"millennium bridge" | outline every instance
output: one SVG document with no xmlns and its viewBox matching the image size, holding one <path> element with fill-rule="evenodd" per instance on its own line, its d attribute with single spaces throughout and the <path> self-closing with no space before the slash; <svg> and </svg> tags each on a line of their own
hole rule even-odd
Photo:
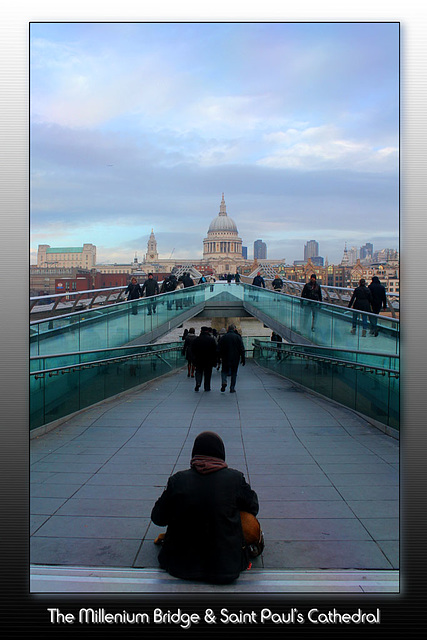
<svg viewBox="0 0 427 640">
<path fill-rule="evenodd" d="M 36 592 L 240 592 L 397 592 L 399 585 L 399 321 L 391 306 L 390 315 L 367 314 L 369 320 L 377 320 L 377 331 L 363 335 L 360 313 L 353 334 L 353 310 L 347 308 L 348 297 L 332 293 L 321 302 L 303 300 L 294 284 L 282 293 L 242 283 L 215 282 L 128 302 L 122 300 L 124 290 L 89 292 L 60 296 L 31 299 L 30 346 L 31 552 L 31 591 Z M 157 567 L 157 547 L 152 543 L 161 529 L 150 521 L 151 508 L 172 473 L 188 467 L 194 437 L 204 429 L 216 430 L 224 440 L 228 465 L 242 470 L 260 498 L 259 516 L 266 542 L 265 551 L 233 585 L 207 586 L 174 579 Z M 188 379 L 178 328 L 192 320 L 208 324 L 210 318 L 255 318 L 284 339 L 278 344 L 264 336 L 243 336 L 247 356 L 246 366 L 239 369 L 235 394 L 220 393 L 220 372 L 213 372 L 211 393 L 194 393 L 193 381 Z"/>
</svg>

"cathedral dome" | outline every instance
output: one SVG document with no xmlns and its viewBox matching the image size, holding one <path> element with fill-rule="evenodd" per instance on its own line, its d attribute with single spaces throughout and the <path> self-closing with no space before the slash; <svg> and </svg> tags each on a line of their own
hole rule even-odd
<svg viewBox="0 0 427 640">
<path fill-rule="evenodd" d="M 213 219 L 209 227 L 208 233 L 215 233 L 224 231 L 233 233 L 237 234 L 238 232 L 237 227 L 235 223 L 231 218 L 227 216 L 225 202 L 223 193 L 220 207 L 220 211 L 217 217 Z"/>
<path fill-rule="evenodd" d="M 228 231 L 237 233 L 237 227 L 235 223 L 232 219 L 227 216 L 218 215 L 210 224 L 208 232 Z"/>
</svg>

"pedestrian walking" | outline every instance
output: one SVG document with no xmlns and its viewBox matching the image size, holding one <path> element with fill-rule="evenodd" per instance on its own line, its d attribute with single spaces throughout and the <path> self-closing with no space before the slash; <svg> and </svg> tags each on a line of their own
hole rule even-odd
<svg viewBox="0 0 427 640">
<path fill-rule="evenodd" d="M 217 584 L 231 583 L 249 566 L 250 558 L 259 554 L 264 546 L 262 533 L 256 516 L 259 508 L 258 497 L 240 471 L 229 468 L 225 460 L 225 446 L 220 436 L 213 432 L 202 432 L 195 439 L 191 456 L 190 469 L 177 472 L 169 478 L 166 488 L 152 509 L 151 518 L 154 524 L 167 527 L 166 534 L 162 534 L 154 541 L 162 546 L 158 557 L 160 567 L 175 577 Z M 257 530 L 259 543 L 254 548 L 249 544 L 245 522 L 247 517 Z"/>
<path fill-rule="evenodd" d="M 194 377 L 195 369 L 195 364 L 192 352 L 191 346 L 193 342 L 197 337 L 195 333 L 195 329 L 193 327 L 189 329 L 184 341 L 183 349 L 182 350 L 182 355 L 186 356 L 188 372 L 188 377 Z"/>
<path fill-rule="evenodd" d="M 195 364 L 195 383 L 196 381 L 195 391 L 198 392 L 203 380 L 204 384 L 204 390 L 208 391 L 212 390 L 210 386 L 212 373 L 212 368 L 216 366 L 217 360 L 216 340 L 210 335 L 209 328 L 205 326 L 201 328 L 201 333 L 191 344 L 192 357 Z"/>
<path fill-rule="evenodd" d="M 263 277 L 262 277 L 260 272 L 258 272 L 256 276 L 254 278 L 252 284 L 254 286 L 260 288 L 262 287 L 265 288 L 265 282 Z M 258 293 L 253 293 L 253 300 L 258 302 L 259 298 L 259 297 Z"/>
<path fill-rule="evenodd" d="M 317 279 L 316 274 L 313 273 L 310 277 L 309 282 L 304 285 L 301 295 L 301 298 L 311 301 L 322 302 L 322 294 L 320 285 L 317 283 Z M 315 331 L 316 305 L 310 304 L 311 310 L 311 330 Z"/>
<path fill-rule="evenodd" d="M 371 305 L 373 314 L 377 314 L 374 316 L 370 316 L 370 320 L 371 328 L 370 333 L 377 337 L 378 335 L 378 319 L 376 316 L 380 314 L 381 307 L 386 311 L 387 305 L 386 291 L 385 288 L 381 283 L 377 276 L 373 276 L 370 284 L 368 285 L 368 289 L 371 291 L 372 299 Z"/>
<path fill-rule="evenodd" d="M 278 276 L 280 275 L 276 274 L 274 279 L 272 282 L 272 286 L 275 291 L 280 292 L 283 286 L 283 280 Z"/>
<path fill-rule="evenodd" d="M 351 333 L 356 334 L 356 328 L 359 311 L 372 312 L 371 304 L 372 302 L 372 293 L 366 285 L 366 281 L 362 278 L 359 282 L 359 286 L 355 288 L 348 306 L 350 308 L 352 307 L 358 311 L 353 312 L 352 328 Z M 366 313 L 361 313 L 362 325 L 362 337 L 366 337 L 367 321 L 367 317 Z"/>
<path fill-rule="evenodd" d="M 142 289 L 142 296 L 145 291 L 145 295 L 148 299 L 152 297 L 159 293 L 159 289 L 157 281 L 153 278 L 153 274 L 149 272 L 148 278 L 144 283 Z M 152 313 L 156 313 L 156 306 L 155 302 L 148 304 L 148 311 L 147 315 L 151 315 Z"/>
<path fill-rule="evenodd" d="M 237 270 L 234 276 L 234 279 L 236 284 L 240 283 L 241 279 L 240 273 Z"/>
<path fill-rule="evenodd" d="M 230 324 L 226 333 L 219 338 L 218 347 L 219 358 L 222 364 L 221 375 L 221 392 L 225 391 L 227 384 L 227 377 L 231 375 L 230 388 L 230 392 L 234 394 L 238 369 L 240 362 L 244 367 L 245 363 L 245 350 L 242 338 L 236 331 L 236 325 Z"/>
<path fill-rule="evenodd" d="M 160 293 L 168 293 L 173 292 L 177 288 L 178 282 L 175 275 L 171 274 L 164 280 L 161 288 Z M 172 311 L 172 297 L 168 295 L 167 300 L 167 309 Z"/>
<path fill-rule="evenodd" d="M 142 292 L 141 287 L 134 276 L 133 278 L 132 276 L 131 281 L 128 285 L 127 289 L 125 291 L 125 295 L 128 294 L 127 301 L 136 300 L 142 297 Z M 138 311 L 137 303 L 133 303 L 131 306 L 133 315 L 137 315 Z"/>
<path fill-rule="evenodd" d="M 263 287 L 265 288 L 265 282 L 259 271 L 255 277 L 254 278 L 252 283 L 254 285 L 252 286 Z"/>
</svg>

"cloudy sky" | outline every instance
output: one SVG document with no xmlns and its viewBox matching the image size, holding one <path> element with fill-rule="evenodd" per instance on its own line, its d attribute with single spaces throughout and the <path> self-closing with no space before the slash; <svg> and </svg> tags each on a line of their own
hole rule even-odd
<svg viewBox="0 0 427 640">
<path fill-rule="evenodd" d="M 239 233 L 252 258 L 254 241 L 261 237 L 268 245 L 268 258 L 286 259 L 287 264 L 303 257 L 304 244 L 313 238 L 319 242 L 320 254 L 332 262 L 340 262 L 344 248 L 372 242 L 375 249 L 398 248 L 399 212 L 398 174 L 399 118 L 399 25 L 395 23 L 124 23 L 32 23 L 30 30 L 31 257 L 35 264 L 38 243 L 54 246 L 80 246 L 87 241 L 97 245 L 97 262 L 131 262 L 136 254 L 142 260 L 153 227 L 161 258 L 200 258 L 209 224 L 218 213 L 223 191 L 229 216 L 236 222 Z"/>
</svg>

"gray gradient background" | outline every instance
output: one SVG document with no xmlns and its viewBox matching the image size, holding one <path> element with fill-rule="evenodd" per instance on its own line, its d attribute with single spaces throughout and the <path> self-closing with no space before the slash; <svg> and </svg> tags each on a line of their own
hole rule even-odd
<svg viewBox="0 0 427 640">
<path fill-rule="evenodd" d="M 1 265 L 0 276 L 2 297 L 1 312 L 1 436 L 0 457 L 2 505 L 0 559 L 2 626 L 32 632 L 48 626 L 47 607 L 57 606 L 69 612 L 78 607 L 78 596 L 28 596 L 28 309 L 29 265 L 28 74 L 28 25 L 30 21 L 68 20 L 89 21 L 108 20 L 99 11 L 87 8 L 79 1 L 64 15 L 49 2 L 36 3 L 31 15 L 25 3 L 17 0 L 5 18 L 0 19 L 0 126 L 1 136 L 0 209 L 1 223 L 0 246 Z M 426 369 L 426 338 L 427 298 L 425 291 L 424 258 L 427 238 L 426 193 L 426 15 L 414 13 L 415 2 L 401 4 L 413 9 L 407 15 L 391 1 L 380 10 L 363 1 L 358 3 L 357 12 L 323 4 L 321 16 L 316 8 L 303 15 L 287 12 L 286 17 L 273 10 L 244 17 L 241 11 L 227 16 L 197 14 L 199 19 L 279 20 L 309 20 L 354 21 L 401 21 L 401 283 L 402 361 L 403 381 L 401 389 L 402 411 L 401 431 L 402 543 L 402 592 L 399 596 L 329 597 L 328 604 L 344 611 L 355 611 L 358 607 L 383 609 L 381 630 L 390 626 L 423 624 L 426 558 L 426 408 L 427 402 Z M 308 608 L 308 596 L 269 597 L 263 606 Z M 121 5 L 117 20 L 163 19 L 161 12 L 136 16 Z M 233 610 L 254 608 L 254 599 L 233 600 Z M 195 19 L 194 13 L 177 16 L 175 10 L 165 14 L 169 20 Z M 284 632 L 288 628 L 280 626 L 275 628 L 262 627 L 263 636 Z M 327 607 L 326 596 L 314 595 L 313 606 Z M 101 606 L 100 597 L 84 598 L 88 606 Z M 186 599 L 185 610 L 199 611 L 196 601 Z M 116 604 L 119 611 L 126 604 L 116 596 L 108 605 Z M 203 634 L 226 629 L 219 626 L 213 629 L 203 627 Z M 145 610 L 141 596 L 136 601 L 136 610 Z M 156 635 L 166 638 L 169 630 L 163 626 Z M 245 627 L 245 637 L 262 629 Z M 218 606 L 230 606 L 230 595 L 225 602 L 218 601 Z M 179 607 L 177 600 L 169 599 L 169 606 Z M 131 603 L 126 602 L 128 611 L 132 610 Z M 214 603 L 212 598 L 202 606 Z"/>
</svg>

